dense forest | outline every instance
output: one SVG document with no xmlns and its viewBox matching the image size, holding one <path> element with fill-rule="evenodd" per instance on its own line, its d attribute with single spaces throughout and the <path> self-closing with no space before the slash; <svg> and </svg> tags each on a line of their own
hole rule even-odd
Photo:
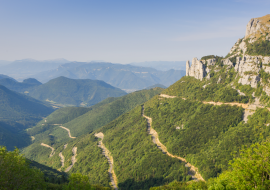
<svg viewBox="0 0 270 190">
<path fill-rule="evenodd" d="M 19 150 L 9 151 L 4 147 L 0 147 L 0 159 L 1 163 L 0 172 L 0 185 L 1 189 L 21 189 L 26 190 L 30 189 L 51 190 L 104 190 L 109 190 L 110 188 L 97 185 L 90 184 L 87 176 L 77 173 L 72 174 L 68 177 L 63 173 L 54 170 L 50 168 L 37 163 L 32 161 L 32 162 L 28 160 L 19 154 Z M 61 177 L 58 175 L 61 174 Z"/>
</svg>

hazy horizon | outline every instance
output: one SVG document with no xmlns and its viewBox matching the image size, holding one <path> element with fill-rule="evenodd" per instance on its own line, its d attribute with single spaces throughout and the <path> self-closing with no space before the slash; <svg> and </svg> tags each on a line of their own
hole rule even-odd
<svg viewBox="0 0 270 190">
<path fill-rule="evenodd" d="M 259 17 L 269 14 L 269 8 L 270 2 L 265 0 L 258 1 L 244 0 L 212 1 L 179 1 L 175 0 L 167 1 L 156 0 L 144 1 L 140 0 L 132 2 L 120 0 L 110 1 L 78 1 L 61 0 L 57 1 L 47 0 L 34 1 L 30 0 L 21 1 L 16 0 L 12 1 L 2 1 L 0 9 L 1 25 L 0 38 L 1 42 L 0 51 L 0 60 L 6 60 L 10 61 L 31 58 L 37 60 L 48 60 L 62 58 L 72 61 L 104 60 L 104 62 L 121 63 L 152 61 L 182 61 L 211 54 L 225 56 L 237 40 L 245 35 L 245 28 L 251 18 Z"/>
</svg>

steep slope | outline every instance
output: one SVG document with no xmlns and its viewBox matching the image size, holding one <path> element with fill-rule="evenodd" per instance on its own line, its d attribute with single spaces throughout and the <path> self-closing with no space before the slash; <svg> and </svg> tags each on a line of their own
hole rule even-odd
<svg viewBox="0 0 270 190">
<path fill-rule="evenodd" d="M 155 95 L 161 92 L 163 90 L 160 88 L 154 88 L 156 89 L 145 90 L 134 92 L 125 96 L 114 99 L 115 98 L 109 98 L 100 103 L 89 108 L 82 108 L 72 107 L 62 108 L 57 110 L 53 113 L 38 123 L 34 128 L 28 129 L 27 133 L 30 135 L 35 137 L 35 143 L 39 144 L 42 142 L 46 144 L 51 145 L 57 143 L 62 143 L 70 140 L 66 131 L 58 126 L 62 126 L 70 130 L 71 136 L 77 137 L 90 132 L 96 129 L 101 127 L 106 124 L 118 117 L 122 114 L 129 111 L 138 105 L 150 99 Z"/>
<path fill-rule="evenodd" d="M 24 149 L 23 152 L 27 157 L 34 160 L 57 169 L 61 168 L 64 172 L 71 163 L 72 152 L 72 148 L 76 146 L 78 151 L 76 158 L 77 161 L 69 172 L 79 171 L 90 176 L 93 185 L 99 183 L 108 187 L 110 180 L 107 173 L 109 166 L 105 157 L 102 157 L 101 151 L 97 146 L 98 141 L 91 132 L 92 131 L 108 123 L 122 114 L 130 110 L 144 102 L 150 99 L 155 95 L 161 92 L 162 88 L 154 88 L 156 89 L 144 90 L 132 93 L 112 101 L 113 98 L 109 98 L 90 108 L 75 108 L 71 107 L 59 109 L 43 120 L 35 127 L 27 131 L 30 135 L 35 137 L 33 144 Z M 73 139 L 69 138 L 67 133 L 57 125 L 53 125 L 53 123 L 62 123 L 66 127 L 70 129 L 72 136 L 76 135 L 77 138 Z M 52 157 L 48 157 L 51 153 L 51 149 L 40 145 L 42 143 L 46 144 L 54 148 L 54 153 Z M 64 159 L 64 167 L 62 167 L 61 158 L 59 155 L 60 151 Z M 62 148 L 65 143 L 66 148 Z M 92 135 L 86 135 L 90 132 Z"/>
<path fill-rule="evenodd" d="M 6 146 L 8 150 L 13 150 L 15 145 L 20 148 L 25 146 L 30 143 L 30 138 L 23 130 L 27 128 L 36 124 L 40 120 L 44 117 L 50 114 L 53 110 L 52 108 L 48 107 L 41 102 L 30 97 L 11 91 L 4 86 L 0 85 L 0 141 L 0 145 Z"/>
<path fill-rule="evenodd" d="M 109 84 L 119 88 L 124 89 L 130 92 L 131 91 L 139 90 L 158 83 L 168 86 L 180 79 L 184 75 L 184 71 L 180 70 L 160 71 L 152 68 L 118 64 L 106 63 L 103 62 L 99 63 L 94 62 L 86 63 L 73 62 L 61 65 L 57 69 L 46 72 L 41 73 L 35 76 L 34 77 L 43 82 L 46 82 L 51 79 L 61 76 L 77 79 L 85 79 L 102 80 Z"/>
<path fill-rule="evenodd" d="M 191 65 L 187 62 L 186 76 L 181 79 L 154 97 L 143 103 L 144 113 L 141 104 L 107 123 L 101 123 L 107 118 L 102 108 L 108 104 L 101 104 L 94 109 L 102 109 L 99 116 L 90 111 L 64 124 L 65 127 L 70 128 L 71 134 L 81 131 L 89 126 L 88 131 L 84 131 L 84 134 L 74 139 L 69 138 L 65 130 L 66 139 L 55 131 L 61 129 L 57 126 L 50 126 L 51 131 L 45 131 L 50 128 L 44 124 L 44 131 L 43 137 L 37 135 L 35 143 L 25 149 L 26 155 L 47 165 L 64 170 L 72 164 L 73 148 L 77 147 L 77 161 L 69 172 L 82 172 L 90 176 L 90 181 L 95 181 L 100 178 L 101 183 L 108 186 L 110 180 L 108 174 L 108 169 L 112 167 L 116 176 L 118 189 L 149 189 L 149 187 L 167 184 L 175 180 L 183 182 L 190 181 L 194 175 L 190 173 L 194 168 L 198 168 L 197 173 L 201 174 L 205 180 L 214 177 L 227 170 L 233 153 L 237 154 L 240 148 L 244 146 L 248 147 L 257 142 L 269 141 L 270 123 L 270 101 L 268 90 L 270 74 L 268 68 L 270 61 L 268 53 L 266 57 L 255 45 L 257 55 L 250 55 L 247 50 L 243 51 L 245 46 L 235 44 L 241 49 L 234 50 L 225 58 L 211 55 L 203 57 L 199 60 L 194 58 Z M 102 153 L 98 146 L 99 139 L 94 136 L 101 137 L 97 134 L 103 134 L 102 143 L 110 153 L 107 157 L 112 157 L 113 163 L 109 164 L 104 156 L 99 157 Z M 248 23 L 247 29 L 252 28 L 253 24 L 257 22 L 262 30 L 267 30 L 268 15 Z M 249 32 L 244 41 L 248 50 L 248 44 L 254 44 L 260 40 L 266 43 L 268 32 L 264 38 L 256 37 L 254 42 L 250 36 L 254 34 Z M 38 139 L 45 140 L 53 146 L 56 154 L 50 158 L 51 149 L 41 149 Z M 65 159 L 65 163 L 63 169 L 59 157 L 54 156 L 61 152 Z M 104 126 L 98 129 L 90 125 L 94 120 Z M 109 108 L 111 114 L 117 113 L 120 106 Z M 96 120 L 89 119 L 89 112 Z M 63 149 L 63 145 L 68 142 L 67 148 Z M 184 187 L 183 183 L 173 182 Z M 99 174 L 95 169 L 100 169 Z M 107 105 L 113 105 L 114 101 Z M 190 163 L 185 165 L 185 161 Z M 165 186 L 161 188 L 171 188 Z"/>
<path fill-rule="evenodd" d="M 17 122 L 22 123 L 26 116 L 27 117 L 31 117 L 39 119 L 42 117 L 46 116 L 51 113 L 53 109 L 45 105 L 39 101 L 32 98 L 12 91 L 1 85 L 0 86 L 0 109 L 1 119 L 16 119 Z"/>
<path fill-rule="evenodd" d="M 199 60 L 194 58 L 191 66 L 187 60 L 186 76 L 162 92 L 162 96 L 156 97 L 145 103 L 145 114 L 153 119 L 152 127 L 157 131 L 160 140 L 172 154 L 178 155 L 183 157 L 197 167 L 205 179 L 216 176 L 228 168 L 228 163 L 232 158 L 232 153 L 239 150 L 240 146 L 249 146 L 256 142 L 261 142 L 269 138 L 269 118 L 270 114 L 269 101 L 269 75 L 270 54 L 265 44 L 269 44 L 270 18 L 270 15 L 251 20 L 247 26 L 246 36 L 237 42 L 230 52 L 225 58 L 211 55 L 203 57 Z"/>
<path fill-rule="evenodd" d="M 43 101 L 51 101 L 59 103 L 66 105 L 83 106 L 90 106 L 95 104 L 109 97 L 118 97 L 126 94 L 125 92 L 106 83 L 102 81 L 93 80 L 87 79 L 79 79 L 77 80 L 64 77 L 59 77 L 48 82 L 33 89 L 28 92 L 30 96 Z"/>
</svg>

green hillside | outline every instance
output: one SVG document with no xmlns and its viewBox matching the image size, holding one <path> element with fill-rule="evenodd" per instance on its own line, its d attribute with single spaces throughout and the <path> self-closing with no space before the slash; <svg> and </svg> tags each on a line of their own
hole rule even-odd
<svg viewBox="0 0 270 190">
<path fill-rule="evenodd" d="M 269 33 L 263 33 L 263 38 L 256 38 L 256 31 L 260 25 L 256 25 L 261 19 L 270 18 L 268 14 L 267 17 L 256 18 L 258 22 L 250 22 L 245 38 L 238 40 L 226 57 L 210 55 L 204 57 L 200 60 L 194 58 L 191 65 L 187 62 L 187 75 L 166 89 L 162 90 L 157 88 L 135 92 L 119 98 L 111 98 L 92 107 L 85 109 L 74 108 L 59 110 L 49 116 L 32 129 L 28 129 L 28 133 L 36 138 L 32 144 L 22 151 L 27 157 L 45 165 L 64 171 L 72 166 L 68 174 L 79 172 L 88 176 L 91 183 L 97 183 L 109 187 L 115 182 L 120 190 L 135 189 L 205 189 L 213 190 L 222 189 L 269 189 L 270 160 L 270 87 L 269 83 L 270 75 L 270 58 L 262 56 L 269 51 L 261 51 L 265 45 L 257 46 L 259 42 L 269 38 Z M 251 47 L 243 48 L 250 43 L 256 50 L 254 55 L 249 52 Z M 51 122 L 62 122 L 64 129 Z M 60 158 L 59 154 L 65 158 L 64 163 Z M 74 162 L 76 156 L 77 162 Z"/>
<path fill-rule="evenodd" d="M 2 85 L 9 89 L 13 91 L 24 93 L 28 94 L 27 93 L 27 91 L 31 90 L 33 88 L 42 84 L 43 83 L 41 83 L 35 79 L 32 78 L 26 79 L 22 82 L 19 82 L 11 78 L 3 78 L 1 79 L 0 80 L 0 85 Z"/>
<path fill-rule="evenodd" d="M 30 144 L 30 137 L 23 130 L 27 128 L 33 126 L 44 117 L 45 117 L 54 111 L 53 109 L 45 105 L 41 102 L 30 97 L 12 91 L 3 86 L 0 85 L 0 145 L 6 146 L 8 150 L 13 150 L 15 145 L 20 148 Z"/>
<path fill-rule="evenodd" d="M 52 80 L 29 91 L 29 95 L 34 98 L 38 99 L 42 101 L 51 101 L 62 104 L 66 105 L 81 106 L 90 106 L 95 104 L 109 97 L 117 97 L 122 96 L 126 94 L 125 92 L 106 83 L 102 81 L 86 79 L 71 79 L 64 77 L 59 77 Z"/>
<path fill-rule="evenodd" d="M 1 119 L 16 119 L 16 122 L 22 123 L 27 122 L 26 117 L 29 117 L 36 118 L 36 120 L 40 119 L 42 117 L 46 116 L 51 113 L 53 109 L 45 105 L 39 101 L 32 98 L 12 91 L 1 85 L 0 86 L 0 111 Z"/>
</svg>

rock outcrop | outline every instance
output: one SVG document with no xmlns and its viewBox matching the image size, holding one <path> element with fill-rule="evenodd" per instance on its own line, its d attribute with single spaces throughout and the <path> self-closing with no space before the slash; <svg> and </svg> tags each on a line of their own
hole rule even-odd
<svg viewBox="0 0 270 190">
<path fill-rule="evenodd" d="M 262 40 L 270 40 L 270 14 L 262 17 L 256 18 L 251 19 L 247 25 L 246 30 L 245 36 L 243 39 L 239 39 L 231 49 L 227 57 L 228 58 L 223 59 L 216 65 L 217 59 L 200 60 L 193 58 L 191 67 L 188 60 L 186 66 L 186 76 L 192 76 L 199 80 L 203 80 L 203 78 L 210 79 L 210 71 L 219 72 L 221 68 L 220 65 L 226 66 L 227 69 L 233 68 L 237 74 L 236 78 L 239 78 L 237 82 L 243 85 L 249 85 L 253 88 L 257 88 L 258 82 L 260 82 L 265 92 L 270 96 L 270 79 L 268 84 L 264 84 L 261 80 L 260 75 L 260 71 L 262 68 L 265 72 L 270 74 L 270 56 L 252 56 L 247 54 L 247 48 L 250 47 L 250 43 L 252 43 L 259 39 Z M 218 84 L 221 80 L 220 76 L 217 82 Z M 234 62 L 230 61 L 234 59 Z"/>
<path fill-rule="evenodd" d="M 197 79 L 201 80 L 206 76 L 207 72 L 206 73 L 206 68 L 205 64 L 201 61 L 200 62 L 197 58 L 193 58 L 191 67 L 189 64 L 189 61 L 187 61 L 186 66 L 186 76 L 192 76 L 196 78 Z"/>
<path fill-rule="evenodd" d="M 250 38 L 259 37 L 264 34 L 268 34 L 270 31 L 270 14 L 267 15 L 262 17 L 256 18 L 251 19 L 248 23 L 246 28 L 245 39 Z"/>
<path fill-rule="evenodd" d="M 237 56 L 235 68 L 236 73 L 237 71 L 240 78 L 238 82 L 244 85 L 251 85 L 251 87 L 255 88 L 257 87 L 257 83 L 260 81 L 260 77 L 259 73 L 260 69 L 260 59 L 256 56 L 244 56 L 243 58 Z"/>
</svg>

